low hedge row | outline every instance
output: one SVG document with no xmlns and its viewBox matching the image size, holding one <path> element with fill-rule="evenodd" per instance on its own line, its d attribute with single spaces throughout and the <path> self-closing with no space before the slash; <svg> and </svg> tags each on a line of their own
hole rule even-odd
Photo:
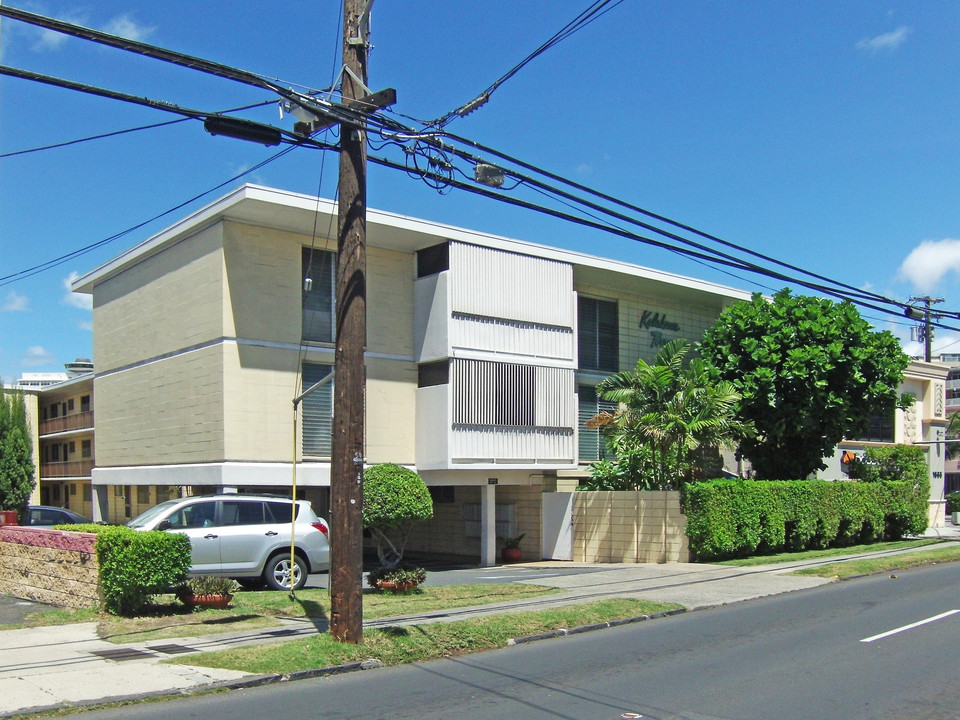
<svg viewBox="0 0 960 720">
<path fill-rule="evenodd" d="M 154 531 L 141 533 L 124 526 L 70 525 L 69 530 L 97 533 L 95 546 L 99 565 L 99 584 L 104 609 L 112 614 L 125 615 L 136 614 L 149 604 L 151 595 L 165 592 L 184 581 L 191 563 L 191 546 L 189 538 L 183 534 Z"/>
<path fill-rule="evenodd" d="M 684 502 L 691 553 L 698 560 L 713 560 L 870 542 L 922 533 L 927 527 L 927 495 L 911 482 L 897 481 L 864 482 L 715 480 L 691 484 L 685 490 Z"/>
</svg>

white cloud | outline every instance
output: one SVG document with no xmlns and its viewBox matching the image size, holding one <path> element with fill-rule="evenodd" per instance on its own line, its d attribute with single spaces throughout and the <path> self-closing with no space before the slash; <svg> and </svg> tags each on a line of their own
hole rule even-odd
<svg viewBox="0 0 960 720">
<path fill-rule="evenodd" d="M 0 309 L 5 312 L 15 312 L 27 310 L 28 304 L 28 300 L 26 296 L 20 295 L 13 291 L 11 291 L 6 296 Z"/>
<path fill-rule="evenodd" d="M 132 40 L 140 41 L 144 40 L 152 34 L 156 29 L 156 27 L 150 27 L 139 24 L 126 14 L 124 14 L 111 19 L 105 26 L 103 31 Z"/>
<path fill-rule="evenodd" d="M 960 336 L 949 331 L 935 328 L 932 344 L 932 354 L 949 353 L 960 353 Z"/>
<path fill-rule="evenodd" d="M 88 310 L 92 310 L 92 295 L 73 292 L 71 290 L 71 285 L 79 276 L 78 272 L 72 271 L 68 277 L 64 279 L 63 284 L 67 291 L 61 300 L 65 304 L 79 309 Z"/>
<path fill-rule="evenodd" d="M 37 32 L 35 41 L 32 46 L 32 50 L 39 52 L 56 51 L 69 39 L 68 35 L 45 29 L 42 29 Z"/>
<path fill-rule="evenodd" d="M 27 350 L 21 362 L 24 367 L 33 367 L 53 364 L 57 363 L 54 355 L 46 350 L 41 346 L 30 346 Z"/>
<path fill-rule="evenodd" d="M 900 26 L 896 30 L 870 38 L 865 38 L 856 43 L 856 49 L 875 54 L 881 52 L 891 52 L 895 50 L 907 40 L 908 36 L 912 33 L 912 29 L 907 26 Z"/>
<path fill-rule="evenodd" d="M 960 239 L 943 239 L 941 240 L 926 240 L 912 250 L 900 266 L 898 273 L 899 278 L 909 280 L 919 291 L 928 292 L 934 289 L 946 273 L 950 271 L 960 273 Z"/>
</svg>

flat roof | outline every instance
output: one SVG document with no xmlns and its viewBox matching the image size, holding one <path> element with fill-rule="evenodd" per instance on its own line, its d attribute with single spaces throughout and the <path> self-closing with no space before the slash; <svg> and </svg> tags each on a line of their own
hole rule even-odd
<svg viewBox="0 0 960 720">
<path fill-rule="evenodd" d="M 626 290 L 633 281 L 639 279 L 660 284 L 659 292 L 667 297 L 682 298 L 704 293 L 731 300 L 749 299 L 752 293 L 734 288 L 616 260 L 495 235 L 374 209 L 368 209 L 366 225 L 368 245 L 411 253 L 447 240 L 457 241 L 555 260 L 573 265 L 577 281 Z M 247 184 L 193 213 L 75 280 L 70 287 L 74 291 L 91 295 L 94 286 L 191 235 L 218 222 L 226 220 L 310 236 L 319 228 L 326 228 L 337 219 L 337 204 L 330 200 L 274 188 Z M 611 283 L 611 273 L 620 277 Z M 317 222 L 318 213 L 325 221 Z"/>
</svg>

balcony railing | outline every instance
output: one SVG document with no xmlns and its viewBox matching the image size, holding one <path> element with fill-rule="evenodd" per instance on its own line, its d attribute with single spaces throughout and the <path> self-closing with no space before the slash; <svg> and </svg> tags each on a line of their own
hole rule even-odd
<svg viewBox="0 0 960 720">
<path fill-rule="evenodd" d="M 40 436 L 74 430 L 91 429 L 94 427 L 94 415 L 93 411 L 88 411 L 45 420 L 40 423 L 39 432 Z"/>
<path fill-rule="evenodd" d="M 85 478 L 91 476 L 94 463 L 93 459 L 83 459 L 83 460 L 60 462 L 45 462 L 41 464 L 40 473 L 42 479 L 72 477 L 81 477 Z"/>
</svg>

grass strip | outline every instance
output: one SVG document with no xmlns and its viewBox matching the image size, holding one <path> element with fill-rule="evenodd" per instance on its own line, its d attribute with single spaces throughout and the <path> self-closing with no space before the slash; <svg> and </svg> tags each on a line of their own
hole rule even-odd
<svg viewBox="0 0 960 720">
<path fill-rule="evenodd" d="M 761 555 L 715 562 L 715 564 L 743 567 L 791 562 L 869 553 L 878 553 L 904 549 L 912 549 L 945 542 L 938 538 L 922 538 L 916 539 L 875 543 L 797 552 L 789 552 L 766 555 Z"/>
<path fill-rule="evenodd" d="M 295 601 L 290 599 L 288 593 L 269 591 L 243 591 L 236 593 L 230 609 L 192 611 L 170 596 L 158 596 L 154 605 L 141 616 L 129 618 L 97 613 L 93 610 L 50 609 L 31 614 L 17 625 L 0 626 L 7 628 L 67 624 L 78 622 L 97 621 L 100 638 L 116 643 L 141 642 L 167 638 L 198 636 L 226 632 L 258 629 L 276 625 L 279 618 L 311 618 L 325 622 L 330 612 L 329 592 L 324 589 L 307 589 L 297 592 Z M 558 588 L 520 584 L 485 584 L 481 585 L 423 586 L 417 591 L 403 594 L 364 592 L 363 616 L 367 620 L 408 615 L 439 610 L 491 604 L 537 597 L 560 592 Z"/>
<path fill-rule="evenodd" d="M 678 609 L 680 605 L 632 599 L 612 599 L 545 610 L 501 614 L 453 622 L 365 629 L 362 643 L 355 645 L 336 642 L 328 633 L 320 633 L 311 638 L 214 652 L 171 659 L 163 662 L 229 669 L 255 673 L 272 673 L 281 674 L 358 662 L 367 659 L 376 659 L 386 665 L 410 663 L 504 647 L 513 638 L 658 613 Z"/>
<path fill-rule="evenodd" d="M 793 574 L 835 578 L 841 579 L 860 575 L 904 569 L 938 563 L 960 561 L 960 545 L 952 544 L 948 547 L 886 556 L 846 560 L 842 562 L 795 570 Z"/>
</svg>

